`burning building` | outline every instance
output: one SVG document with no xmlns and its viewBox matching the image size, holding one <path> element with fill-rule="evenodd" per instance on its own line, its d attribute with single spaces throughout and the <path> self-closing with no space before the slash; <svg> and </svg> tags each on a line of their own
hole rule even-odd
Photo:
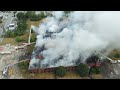
<svg viewBox="0 0 120 90">
<path fill-rule="evenodd" d="M 89 11 L 82 12 L 84 11 L 79 11 L 71 12 L 66 15 L 63 11 L 55 11 L 54 13 L 53 11 L 51 16 L 47 16 L 44 20 L 39 26 L 38 28 L 34 26 L 32 26 L 33 30 L 37 33 L 37 39 L 35 47 L 36 48 L 33 52 L 32 59 L 31 58 L 29 69 L 40 68 L 49 68 L 61 66 L 75 66 L 79 64 L 80 63 L 86 63 L 92 66 L 97 65 L 95 66 L 99 66 L 99 57 L 97 57 L 93 55 L 95 51 L 99 51 L 106 50 L 106 52 L 114 49 L 115 48 L 119 48 L 120 45 L 117 39 L 120 38 L 120 24 L 119 26 L 120 20 L 120 12 L 96 12 Z"/>
</svg>

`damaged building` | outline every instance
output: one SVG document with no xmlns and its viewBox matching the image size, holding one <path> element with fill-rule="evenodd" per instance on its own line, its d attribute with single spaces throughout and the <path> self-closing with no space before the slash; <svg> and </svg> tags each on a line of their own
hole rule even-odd
<svg viewBox="0 0 120 90">
<path fill-rule="evenodd" d="M 41 63 L 43 62 L 45 58 L 42 54 L 43 50 L 44 51 L 48 49 L 45 47 L 45 44 L 40 47 L 35 47 L 35 48 L 32 54 L 29 67 L 30 72 L 32 72 L 33 69 L 33 72 L 38 72 L 36 71 L 42 72 L 43 71 L 46 72 L 48 68 L 48 71 L 54 71 L 54 68 L 56 68 L 56 66 L 51 67 L 49 64 L 49 63 L 45 64 Z M 93 66 L 97 67 L 95 66 L 99 67 L 100 65 L 101 64 L 99 55 L 95 54 L 92 54 L 92 55 L 88 57 L 85 61 L 85 63 L 89 65 L 91 67 L 95 67 Z M 69 70 L 75 70 L 75 68 L 73 67 L 75 67 L 81 63 L 83 62 L 81 62 L 83 58 L 82 58 L 80 54 L 79 57 L 74 63 L 73 61 L 74 65 L 68 66 L 66 67 L 65 65 L 66 68 L 70 67 L 71 69 Z M 46 35 L 43 36 L 44 39 L 50 38 L 50 39 L 54 39 L 50 37 L 52 37 L 52 34 L 55 34 L 51 32 L 46 32 Z M 58 62 L 59 60 L 64 59 L 64 56 L 63 55 L 59 55 L 59 57 L 55 58 L 52 63 L 53 63 L 53 64 Z M 40 71 L 41 69 L 42 71 Z M 44 70 L 45 68 L 45 71 Z"/>
</svg>

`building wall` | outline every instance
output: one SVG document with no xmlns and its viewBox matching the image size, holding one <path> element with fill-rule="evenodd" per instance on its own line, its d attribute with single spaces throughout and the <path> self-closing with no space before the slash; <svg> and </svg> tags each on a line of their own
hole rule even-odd
<svg viewBox="0 0 120 90">
<path fill-rule="evenodd" d="M 55 68 L 50 68 L 38 69 L 34 69 L 28 71 L 31 73 L 39 73 L 50 72 L 54 72 L 57 67 L 53 67 Z M 77 66 L 67 66 L 69 67 L 65 67 L 67 71 L 75 71 Z"/>
</svg>

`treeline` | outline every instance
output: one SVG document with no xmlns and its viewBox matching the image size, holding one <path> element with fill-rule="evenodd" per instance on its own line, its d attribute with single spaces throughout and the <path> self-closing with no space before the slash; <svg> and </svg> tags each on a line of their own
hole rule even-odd
<svg viewBox="0 0 120 90">
<path fill-rule="evenodd" d="M 92 67 L 91 70 L 89 68 L 89 66 L 85 64 L 81 63 L 77 66 L 77 67 L 75 71 L 76 71 L 76 73 L 82 77 L 88 76 L 90 74 L 88 73 L 93 74 L 100 74 L 101 72 L 101 71 L 100 67 Z M 66 68 L 62 66 L 59 66 L 55 71 L 55 75 L 60 77 L 64 77 L 67 72 Z M 90 71 L 89 73 L 89 69 Z"/>
</svg>

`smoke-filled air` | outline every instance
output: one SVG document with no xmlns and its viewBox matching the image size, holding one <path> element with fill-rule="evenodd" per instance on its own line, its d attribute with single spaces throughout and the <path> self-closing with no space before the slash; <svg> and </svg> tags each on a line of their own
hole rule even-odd
<svg viewBox="0 0 120 90">
<path fill-rule="evenodd" d="M 120 36 L 120 12 L 118 11 L 74 11 L 67 14 L 64 13 L 64 11 L 54 11 L 51 16 L 47 16 L 40 24 L 38 28 L 39 29 L 32 29 L 37 33 L 37 37 L 36 46 L 35 44 L 36 49 L 33 53 L 33 58 L 30 63 L 30 66 L 33 67 L 35 63 L 40 67 L 42 68 L 47 67 L 68 66 L 76 65 L 82 62 L 83 63 L 85 63 L 85 60 L 96 51 L 102 52 L 103 50 L 110 51 L 114 49 L 120 47 L 120 40 L 119 42 Z M 40 61 L 34 56 L 37 54 L 41 54 L 44 58 L 44 59 Z M 44 47 L 46 49 L 42 50 L 40 49 Z"/>
</svg>

